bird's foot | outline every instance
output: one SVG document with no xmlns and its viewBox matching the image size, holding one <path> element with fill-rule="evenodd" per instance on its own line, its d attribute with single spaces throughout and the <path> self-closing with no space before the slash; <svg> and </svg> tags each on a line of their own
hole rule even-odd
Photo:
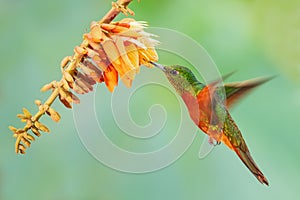
<svg viewBox="0 0 300 200">
<path fill-rule="evenodd" d="M 216 146 L 221 144 L 221 141 L 217 141 L 217 140 L 211 137 L 209 137 L 208 141 L 210 145 Z"/>
</svg>

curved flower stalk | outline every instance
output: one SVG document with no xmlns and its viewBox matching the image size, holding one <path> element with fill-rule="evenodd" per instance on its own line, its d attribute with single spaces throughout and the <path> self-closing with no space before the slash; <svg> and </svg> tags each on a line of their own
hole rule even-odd
<svg viewBox="0 0 300 200">
<path fill-rule="evenodd" d="M 119 79 L 128 87 L 130 87 L 141 65 L 151 67 L 150 62 L 159 60 L 155 48 L 159 41 L 153 39 L 154 35 L 144 31 L 147 25 L 145 22 L 138 22 L 131 18 L 125 18 L 117 22 L 111 22 L 121 11 L 125 14 L 135 14 L 126 6 L 133 0 L 120 0 L 112 3 L 112 8 L 100 22 L 91 22 L 90 32 L 83 35 L 83 42 L 74 48 L 74 55 L 65 57 L 61 62 L 62 79 L 59 81 L 54 81 L 42 87 L 41 91 L 45 91 L 52 90 L 51 94 L 44 104 L 39 100 L 34 101 L 38 108 L 38 112 L 33 116 L 27 109 L 23 108 L 23 114 L 18 114 L 17 117 L 27 124 L 21 130 L 11 126 L 9 127 L 16 139 L 15 148 L 16 153 L 25 154 L 26 149 L 36 138 L 28 132 L 31 131 L 35 136 L 39 137 L 42 132 L 50 132 L 49 128 L 38 120 L 45 114 L 49 115 L 53 121 L 58 122 L 61 118 L 58 112 L 54 110 L 51 106 L 57 97 L 68 108 L 72 108 L 73 103 L 77 104 L 81 102 L 75 94 L 84 94 L 93 90 L 93 85 L 104 82 L 111 93 L 118 84 Z"/>
</svg>

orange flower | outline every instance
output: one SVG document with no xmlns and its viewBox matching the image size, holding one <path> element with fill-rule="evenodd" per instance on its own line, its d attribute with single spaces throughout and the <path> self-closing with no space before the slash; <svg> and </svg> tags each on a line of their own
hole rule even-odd
<svg viewBox="0 0 300 200">
<path fill-rule="evenodd" d="M 76 73 L 71 74 L 74 78 L 74 83 L 69 83 L 70 87 L 78 93 L 87 93 L 92 88 L 86 88 L 86 84 L 82 83 L 85 78 L 94 80 L 98 82 L 104 81 L 108 89 L 112 92 L 118 83 L 119 77 L 126 87 L 131 87 L 134 77 L 139 71 L 140 65 L 151 67 L 149 63 L 150 61 L 154 62 L 158 60 L 158 56 L 155 50 L 155 46 L 160 43 L 156 40 L 152 39 L 153 35 L 144 31 L 147 25 L 145 22 L 139 22 L 129 18 L 126 18 L 120 21 L 107 24 L 100 24 L 96 22 L 91 23 L 90 32 L 84 35 L 84 39 L 88 41 L 88 47 L 77 47 L 74 49 L 77 54 L 83 55 L 83 56 Z M 80 74 L 80 80 L 78 78 Z"/>
<path fill-rule="evenodd" d="M 38 120 L 45 114 L 49 115 L 53 121 L 58 122 L 61 118 L 58 112 L 51 107 L 57 97 L 67 108 L 72 108 L 72 104 L 79 104 L 80 100 L 73 92 L 80 94 L 88 93 L 93 90 L 93 84 L 105 82 L 109 91 L 113 91 L 120 78 L 126 86 L 130 87 L 135 76 L 139 71 L 139 67 L 143 64 L 150 67 L 149 61 L 157 61 L 158 57 L 154 47 L 159 42 L 150 38 L 154 36 L 144 31 L 146 22 L 137 22 L 133 19 L 124 19 L 118 22 L 110 22 L 121 12 L 133 15 L 134 13 L 127 6 L 133 0 L 119 0 L 112 3 L 112 9 L 104 16 L 100 22 L 93 22 L 90 28 L 90 32 L 84 35 L 81 45 L 74 48 L 74 55 L 65 57 L 61 62 L 62 78 L 60 81 L 54 81 L 42 87 L 40 91 L 52 91 L 50 97 L 43 103 L 39 100 L 34 101 L 38 108 L 37 114 L 33 115 L 24 107 L 23 114 L 17 115 L 25 124 L 21 130 L 11 126 L 8 128 L 13 132 L 13 136 L 16 138 L 15 149 L 16 153 L 25 154 L 26 147 L 27 149 L 35 139 L 33 135 L 29 134 L 29 130 L 37 137 L 41 136 L 41 132 L 49 132 L 50 130 Z"/>
</svg>

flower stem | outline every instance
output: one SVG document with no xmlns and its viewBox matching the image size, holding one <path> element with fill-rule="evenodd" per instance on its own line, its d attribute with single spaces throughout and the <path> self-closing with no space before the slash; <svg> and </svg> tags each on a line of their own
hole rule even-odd
<svg viewBox="0 0 300 200">
<path fill-rule="evenodd" d="M 39 111 L 28 121 L 31 123 L 28 123 L 22 128 L 24 129 L 17 129 L 13 127 L 9 127 L 14 133 L 14 137 L 16 137 L 15 149 L 17 153 L 22 152 L 20 153 L 25 153 L 25 148 L 23 144 L 21 144 L 22 140 L 23 142 L 29 139 L 32 140 L 34 139 L 26 132 L 33 126 L 30 124 L 33 124 L 38 123 L 39 119 L 47 112 L 47 109 L 39 109 Z M 112 2 L 112 7 L 108 13 L 99 21 L 100 25 L 102 23 L 110 23 L 120 12 L 133 14 L 134 13 L 127 8 L 128 4 L 132 2 L 132 0 L 119 0 L 116 2 Z M 75 52 L 72 57 L 71 61 L 65 69 L 62 70 L 66 71 L 74 71 L 82 59 L 83 55 Z M 45 108 L 49 108 L 53 103 L 59 95 L 59 91 L 60 89 L 59 87 L 55 87 L 52 91 L 51 95 L 49 97 L 42 106 Z M 84 47 L 88 47 L 89 41 L 85 38 L 80 46 Z M 56 84 L 58 85 L 62 85 L 66 81 L 64 75 L 61 80 Z M 29 143 L 28 147 L 30 145 L 30 141 Z"/>
</svg>

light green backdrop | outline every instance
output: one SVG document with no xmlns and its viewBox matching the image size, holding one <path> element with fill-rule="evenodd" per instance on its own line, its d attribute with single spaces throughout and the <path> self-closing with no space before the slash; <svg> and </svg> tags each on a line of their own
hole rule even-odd
<svg viewBox="0 0 300 200">
<path fill-rule="evenodd" d="M 222 1 L 218 0 L 205 1 L 191 0 L 150 0 L 134 1 L 130 7 L 136 12 L 136 19 L 148 21 L 150 26 L 170 28 L 187 34 L 204 46 L 216 63 L 222 73 L 238 70 L 229 80 L 241 80 L 258 76 L 278 75 L 277 77 L 252 93 L 231 112 L 241 129 L 255 159 L 270 181 L 270 188 L 259 184 L 234 154 L 223 145 L 216 148 L 210 156 L 200 161 L 197 156 L 199 147 L 203 139 L 203 133 L 199 131 L 198 137 L 187 152 L 175 164 L 156 172 L 137 175 L 121 173 L 104 166 L 93 158 L 82 145 L 76 131 L 71 112 L 58 103 L 53 104 L 62 116 L 62 120 L 58 125 L 46 119 L 41 120 L 49 125 L 52 134 L 45 134 L 27 150 L 27 156 L 14 155 L 14 141 L 7 127 L 11 125 L 20 126 L 21 124 L 15 116 L 24 107 L 34 110 L 33 100 L 46 98 L 48 94 L 43 94 L 38 91 L 42 85 L 60 77 L 59 63 L 64 56 L 72 54 L 74 46 L 80 43 L 82 34 L 88 29 L 90 21 L 100 19 L 110 7 L 110 1 L 104 0 L 76 1 L 0 0 L 0 59 L 1 63 L 0 82 L 0 147 L 0 200 L 31 199 L 43 199 L 47 200 L 68 199 L 72 200 L 81 199 L 133 200 L 138 199 L 212 199 L 297 199 L 300 194 L 300 130 L 299 126 L 300 112 L 300 14 L 300 2 L 295 0 L 286 1 L 280 0 L 273 1 L 237 0 Z M 148 113 L 135 111 L 143 108 L 143 104 L 137 103 L 137 108 L 133 108 L 133 118 L 143 120 Z M 149 90 L 149 97 L 155 98 L 156 90 Z M 161 59 L 166 63 L 175 64 L 167 57 Z M 145 68 L 141 73 L 148 73 Z"/>
</svg>

